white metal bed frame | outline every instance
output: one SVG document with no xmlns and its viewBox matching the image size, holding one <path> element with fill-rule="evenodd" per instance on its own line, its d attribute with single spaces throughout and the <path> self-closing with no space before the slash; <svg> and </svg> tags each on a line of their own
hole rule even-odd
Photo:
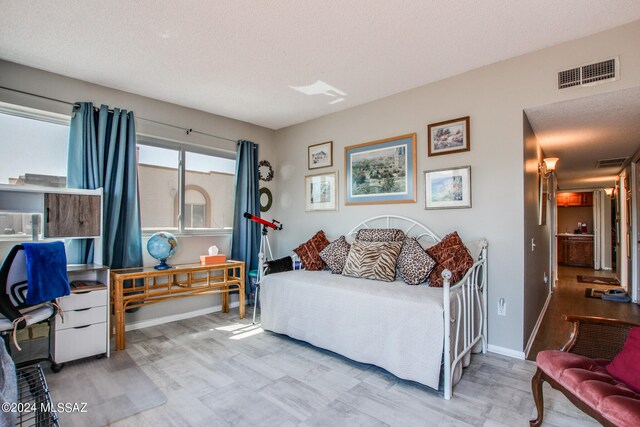
<svg viewBox="0 0 640 427">
<path fill-rule="evenodd" d="M 448 400 L 452 395 L 453 384 L 455 369 L 462 360 L 474 347 L 478 342 L 482 341 L 482 352 L 487 353 L 487 317 L 486 313 L 487 303 L 486 289 L 487 285 L 487 240 L 477 241 L 480 251 L 479 260 L 474 263 L 461 280 L 454 284 L 450 285 L 451 273 L 448 269 L 442 272 L 443 284 L 444 352 L 443 356 L 444 368 L 444 398 Z M 347 235 L 354 235 L 361 228 L 396 228 L 402 230 L 407 237 L 415 237 L 419 242 L 424 238 L 425 244 L 441 242 L 441 238 L 423 225 L 409 218 L 395 215 L 382 215 L 367 219 L 352 229 Z M 456 308 L 451 310 L 451 301 L 456 301 Z M 455 322 L 457 327 L 451 328 Z"/>
</svg>

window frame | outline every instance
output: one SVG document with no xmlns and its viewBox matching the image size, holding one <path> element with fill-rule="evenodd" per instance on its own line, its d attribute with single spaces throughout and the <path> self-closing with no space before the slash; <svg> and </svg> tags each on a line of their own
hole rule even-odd
<svg viewBox="0 0 640 427">
<path fill-rule="evenodd" d="M 184 218 L 186 213 L 185 198 L 189 185 L 186 184 L 186 152 L 237 160 L 237 156 L 236 152 L 210 147 L 205 147 L 172 140 L 164 139 L 150 135 L 137 133 L 137 145 L 142 145 L 178 151 L 178 228 L 176 232 L 174 227 L 167 226 L 175 236 L 230 236 L 233 231 L 233 227 L 227 228 L 186 228 Z M 157 232 L 157 229 L 146 229 L 142 227 L 142 237 L 148 237 Z"/>
<path fill-rule="evenodd" d="M 188 143 L 183 141 L 177 141 L 143 133 L 136 132 L 136 144 L 144 145 L 177 151 L 179 156 L 178 161 L 178 228 L 177 233 L 174 227 L 167 226 L 176 236 L 231 236 L 234 227 L 226 228 L 203 228 L 199 229 L 185 228 L 183 218 L 185 212 L 186 180 L 186 173 L 185 166 L 186 152 L 237 160 L 237 153 L 234 151 Z M 70 127 L 71 121 L 71 114 L 65 114 L 36 109 L 16 104 L 12 104 L 0 101 L 0 113 L 35 120 L 63 125 Z M 142 237 L 149 237 L 158 230 L 142 229 Z"/>
</svg>

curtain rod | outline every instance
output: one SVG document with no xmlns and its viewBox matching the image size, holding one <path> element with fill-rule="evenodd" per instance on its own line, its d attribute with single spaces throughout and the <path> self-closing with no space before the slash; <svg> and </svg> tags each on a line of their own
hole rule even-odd
<svg viewBox="0 0 640 427">
<path fill-rule="evenodd" d="M 239 141 L 231 139 L 200 131 L 194 130 L 190 128 L 183 128 L 183 127 L 166 123 L 138 116 L 136 116 L 137 119 L 185 131 L 187 135 L 191 134 L 193 133 L 228 141 L 235 143 Z M 24 91 L 16 89 L 3 86 L 0 86 L 0 89 L 8 90 L 14 92 L 31 96 L 64 104 L 72 106 L 79 106 L 79 103 L 75 103 L 59 99 Z M 113 111 L 111 108 L 109 111 Z"/>
</svg>

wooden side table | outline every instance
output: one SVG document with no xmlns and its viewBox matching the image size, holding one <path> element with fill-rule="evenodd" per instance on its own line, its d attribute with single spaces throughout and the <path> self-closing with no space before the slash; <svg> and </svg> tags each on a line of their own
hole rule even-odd
<svg viewBox="0 0 640 427">
<path fill-rule="evenodd" d="M 229 293 L 233 291 L 239 291 L 239 318 L 245 318 L 245 262 L 229 260 L 225 263 L 212 265 L 200 265 L 200 263 L 176 264 L 170 269 L 164 270 L 157 270 L 152 267 L 131 268 L 111 270 L 111 298 L 114 308 L 114 319 L 116 342 L 116 350 L 122 350 L 126 349 L 125 332 L 125 310 L 174 299 L 209 294 L 222 294 L 222 309 L 225 313 L 229 311 Z"/>
</svg>

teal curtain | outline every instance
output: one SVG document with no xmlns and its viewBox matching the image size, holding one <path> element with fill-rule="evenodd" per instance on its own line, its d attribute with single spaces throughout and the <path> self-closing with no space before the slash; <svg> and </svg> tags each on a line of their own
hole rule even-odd
<svg viewBox="0 0 640 427">
<path fill-rule="evenodd" d="M 258 145 L 249 141 L 240 140 L 237 146 L 235 201 L 231 256 L 232 260 L 244 261 L 246 266 L 245 287 L 245 293 L 250 294 L 249 277 L 249 272 L 258 268 L 258 257 L 260 241 L 260 225 L 243 217 L 244 213 L 248 212 L 253 215 L 260 216 L 259 186 L 258 171 Z"/>
<path fill-rule="evenodd" d="M 117 108 L 110 110 L 105 104 L 96 110 L 90 102 L 74 104 L 70 128 L 67 187 L 71 188 L 90 189 L 103 188 L 103 263 L 113 268 L 121 268 L 142 266 L 142 244 L 136 156 L 136 139 L 134 114 Z M 69 262 L 82 263 L 89 263 L 93 261 L 93 249 L 91 240 L 73 241 L 68 251 Z"/>
</svg>

